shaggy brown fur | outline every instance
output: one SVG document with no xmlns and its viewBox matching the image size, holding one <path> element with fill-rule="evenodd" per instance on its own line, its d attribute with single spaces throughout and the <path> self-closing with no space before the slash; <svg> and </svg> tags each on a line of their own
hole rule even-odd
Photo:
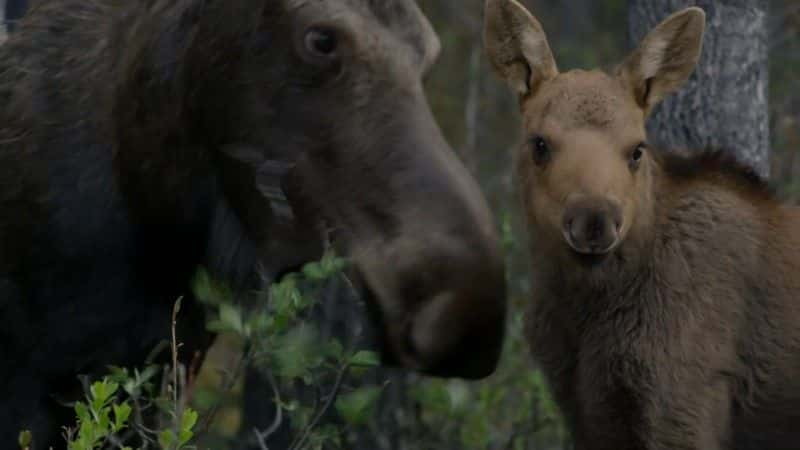
<svg viewBox="0 0 800 450">
<path fill-rule="evenodd" d="M 528 143 L 520 147 L 516 160 L 519 186 L 530 228 L 534 294 L 527 319 L 531 351 L 545 372 L 571 428 L 578 450 L 795 450 L 800 448 L 800 265 L 800 209 L 781 205 L 758 177 L 718 151 L 689 156 L 662 153 L 646 146 L 645 119 L 652 108 L 690 75 L 700 53 L 704 19 L 702 11 L 692 8 L 673 14 L 653 30 L 613 75 L 595 71 L 557 72 L 540 24 L 515 0 L 487 0 L 487 49 L 498 72 L 519 92 Z M 586 215 L 591 217 L 589 232 L 574 227 Z M 599 248 L 583 244 L 610 243 Z"/>
<path fill-rule="evenodd" d="M 690 173 L 674 170 L 691 162 L 703 167 L 705 156 L 681 160 L 680 164 L 654 165 L 652 225 L 627 239 L 640 239 L 647 244 L 631 255 L 624 246 L 606 261 L 562 260 L 559 256 L 544 253 L 533 243 L 535 297 L 527 317 L 532 352 L 545 370 L 574 432 L 579 449 L 796 449 L 800 439 L 795 425 L 800 419 L 800 399 L 800 331 L 796 322 L 800 314 L 800 282 L 795 275 L 800 268 L 800 209 L 782 206 L 736 167 L 712 165 Z"/>
</svg>

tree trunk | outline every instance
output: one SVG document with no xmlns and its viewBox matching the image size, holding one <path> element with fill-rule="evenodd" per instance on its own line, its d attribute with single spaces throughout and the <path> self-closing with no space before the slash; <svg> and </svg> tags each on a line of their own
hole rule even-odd
<svg viewBox="0 0 800 450">
<path fill-rule="evenodd" d="M 630 38 L 637 45 L 645 34 L 668 15 L 683 8 L 694 5 L 701 7 L 708 14 L 703 52 L 698 67 L 681 91 L 669 97 L 655 112 L 648 124 L 648 132 L 652 142 L 667 149 L 683 148 L 693 150 L 712 148 L 733 152 L 739 161 L 753 168 L 757 173 L 765 178 L 769 176 L 768 66 L 768 53 L 767 0 L 631 0 L 629 8 Z"/>
<path fill-rule="evenodd" d="M 10 32 L 13 31 L 15 22 L 23 16 L 27 9 L 28 0 L 0 0 L 0 6 L 3 6 L 4 15 L 3 20 L 7 27 L 6 31 Z"/>
<path fill-rule="evenodd" d="M 6 38 L 6 26 L 5 22 L 6 22 L 5 16 L 6 8 L 6 0 L 0 0 L 0 45 L 4 42 Z"/>
</svg>

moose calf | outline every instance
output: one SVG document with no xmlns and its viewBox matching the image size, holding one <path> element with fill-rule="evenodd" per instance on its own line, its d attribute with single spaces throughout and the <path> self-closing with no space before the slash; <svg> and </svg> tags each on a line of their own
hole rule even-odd
<svg viewBox="0 0 800 450">
<path fill-rule="evenodd" d="M 647 145 L 644 121 L 659 101 L 682 85 L 694 69 L 701 50 L 705 16 L 698 7 L 680 11 L 659 24 L 612 74 L 595 71 L 559 72 L 540 23 L 516 0 L 487 0 L 485 42 L 494 69 L 518 93 L 527 140 L 516 156 L 517 175 L 532 240 L 534 297 L 527 322 L 532 353 L 543 368 L 573 432 L 577 449 L 787 450 L 800 448 L 800 276 L 800 210 L 779 204 L 757 177 L 719 154 L 681 157 L 658 154 Z"/>
</svg>

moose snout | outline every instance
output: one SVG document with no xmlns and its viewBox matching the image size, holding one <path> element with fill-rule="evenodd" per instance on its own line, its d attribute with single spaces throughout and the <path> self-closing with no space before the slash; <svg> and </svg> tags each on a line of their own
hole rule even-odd
<svg viewBox="0 0 800 450">
<path fill-rule="evenodd" d="M 391 365 L 397 364 L 416 369 L 425 374 L 440 377 L 454 377 L 468 379 L 481 379 L 493 373 L 497 366 L 503 345 L 506 315 L 506 296 L 505 271 L 500 252 L 490 257 L 480 256 L 460 256 L 450 255 L 446 258 L 428 256 L 415 262 L 413 272 L 406 272 L 407 277 L 403 277 L 400 290 L 404 292 L 407 299 L 416 298 L 414 304 L 406 309 L 396 328 L 390 325 L 389 338 L 390 355 L 384 354 L 385 362 Z"/>
<path fill-rule="evenodd" d="M 609 199 L 584 197 L 569 202 L 563 217 L 563 234 L 569 246 L 577 253 L 589 255 L 605 255 L 615 248 L 620 239 L 620 232 L 622 225 L 622 209 L 617 202 Z"/>
<path fill-rule="evenodd" d="M 503 299 L 505 295 L 503 284 L 494 284 L 495 292 L 482 291 L 447 291 L 433 297 L 418 311 L 408 334 L 410 349 L 420 362 L 424 372 L 434 376 L 474 379 L 484 378 L 495 370 L 501 353 L 504 331 L 505 308 Z"/>
<path fill-rule="evenodd" d="M 385 170 L 376 184 L 388 186 L 379 199 L 366 207 L 363 202 L 359 204 L 358 222 L 366 223 L 364 234 L 380 236 L 378 240 L 358 240 L 352 249 L 378 310 L 373 312 L 381 322 L 380 342 L 384 362 L 389 365 L 402 366 L 431 376 L 478 379 L 488 376 L 496 369 L 503 346 L 506 315 L 505 259 L 492 212 L 478 184 L 444 140 L 427 105 L 419 102 L 402 120 L 383 141 L 394 144 L 393 156 L 379 159 L 381 163 L 401 162 L 402 170 L 394 163 Z M 378 198 L 378 194 L 369 194 L 367 198 Z"/>
</svg>

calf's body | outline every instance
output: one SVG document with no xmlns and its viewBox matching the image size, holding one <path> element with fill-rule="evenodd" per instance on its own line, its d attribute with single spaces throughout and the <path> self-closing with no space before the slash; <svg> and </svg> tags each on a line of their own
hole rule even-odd
<svg viewBox="0 0 800 450">
<path fill-rule="evenodd" d="M 542 366 L 573 429 L 578 449 L 796 449 L 800 441 L 796 425 L 800 419 L 800 278 L 800 209 L 779 205 L 750 180 L 712 168 L 688 175 L 671 173 L 669 164 L 655 167 L 653 193 L 656 200 L 640 253 L 611 255 L 614 261 L 561 260 L 533 242 L 535 296 L 528 315 L 528 334 L 533 355 Z M 703 164 L 696 160 L 684 164 Z"/>
<path fill-rule="evenodd" d="M 658 25 L 613 73 L 575 70 L 559 74 L 542 27 L 517 0 L 487 0 L 486 45 L 495 70 L 518 92 L 526 136 L 516 155 L 516 176 L 531 235 L 534 294 L 527 320 L 531 351 L 544 370 L 573 433 L 577 450 L 786 450 L 800 448 L 800 258 L 800 210 L 779 204 L 753 174 L 716 152 L 701 152 L 692 157 L 666 154 L 648 145 L 644 122 L 655 105 L 689 78 L 701 53 L 705 14 L 696 7 L 675 13 Z"/>
</svg>

